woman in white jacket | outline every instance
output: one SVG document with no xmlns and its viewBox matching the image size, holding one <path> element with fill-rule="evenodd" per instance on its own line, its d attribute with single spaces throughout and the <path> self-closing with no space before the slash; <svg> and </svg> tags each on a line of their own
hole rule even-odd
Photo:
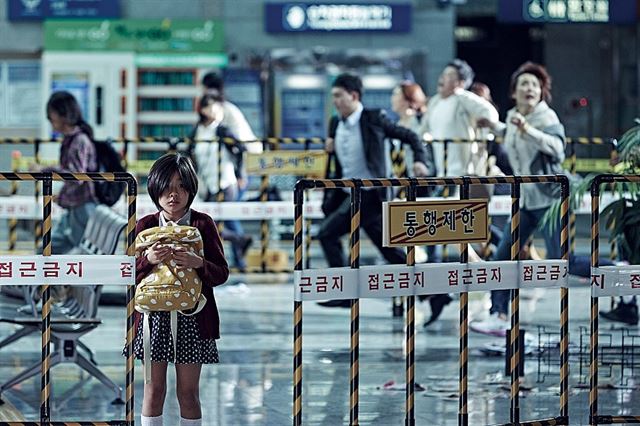
<svg viewBox="0 0 640 426">
<path fill-rule="evenodd" d="M 514 175 L 526 175 L 545 174 L 541 162 L 561 163 L 564 159 L 565 138 L 564 129 L 557 116 L 547 103 L 551 98 L 551 78 L 543 66 L 531 62 L 527 62 L 518 68 L 511 78 L 510 91 L 516 105 L 507 114 L 506 123 L 491 124 L 487 119 L 478 124 L 488 126 L 495 132 L 504 135 L 504 143 Z M 520 211 L 520 243 L 523 244 L 535 230 L 548 208 L 558 198 L 551 194 L 558 184 L 525 184 L 521 186 Z M 507 319 L 510 290 L 491 291 L 491 305 L 489 320 L 471 323 L 470 328 L 481 333 L 504 336 L 509 326 Z M 492 260 L 510 260 L 510 222 L 504 228 L 503 237 Z M 543 229 L 548 258 L 560 258 L 560 243 L 558 234 Z"/>
</svg>

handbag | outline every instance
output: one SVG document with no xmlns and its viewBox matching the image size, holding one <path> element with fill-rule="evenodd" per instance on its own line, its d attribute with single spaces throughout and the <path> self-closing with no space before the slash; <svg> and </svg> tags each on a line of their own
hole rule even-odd
<svg viewBox="0 0 640 426">
<path fill-rule="evenodd" d="M 538 153 L 530 165 L 531 175 L 566 175 L 569 179 L 570 185 L 581 178 L 573 175 L 563 167 L 561 162 L 556 158 L 542 152 L 538 152 Z M 553 183 L 539 183 L 535 185 L 543 194 L 549 197 L 556 198 L 560 197 L 561 191 L 561 185 L 555 182 Z"/>
</svg>

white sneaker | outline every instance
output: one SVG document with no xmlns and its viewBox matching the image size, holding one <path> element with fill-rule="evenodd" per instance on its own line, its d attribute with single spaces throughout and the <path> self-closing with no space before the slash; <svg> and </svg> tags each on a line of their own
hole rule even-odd
<svg viewBox="0 0 640 426">
<path fill-rule="evenodd" d="M 492 313 L 488 319 L 483 321 L 473 322 L 469 326 L 471 330 L 479 333 L 501 337 L 507 336 L 505 335 L 510 326 L 509 321 L 500 318 L 498 313 Z"/>
<path fill-rule="evenodd" d="M 493 356 L 498 355 L 505 355 L 506 351 L 506 343 L 505 339 L 500 339 L 500 340 L 487 343 L 480 348 L 481 352 L 487 355 Z M 536 351 L 542 351 L 541 346 L 536 338 L 532 336 L 528 333 L 525 333 L 525 339 L 524 354 L 529 355 Z"/>
</svg>

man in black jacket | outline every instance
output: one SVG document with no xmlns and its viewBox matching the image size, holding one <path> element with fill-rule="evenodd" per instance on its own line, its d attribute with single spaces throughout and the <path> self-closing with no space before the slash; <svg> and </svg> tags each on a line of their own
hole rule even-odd
<svg viewBox="0 0 640 426">
<path fill-rule="evenodd" d="M 365 179 L 389 177 L 390 157 L 385 141 L 389 139 L 397 139 L 412 146 L 415 161 L 413 165 L 415 176 L 435 176 L 431 147 L 425 148 L 415 133 L 408 129 L 395 125 L 380 110 L 364 109 L 360 101 L 362 96 L 362 81 L 357 75 L 341 74 L 335 80 L 332 86 L 332 99 L 338 114 L 331 119 L 329 130 L 329 137 L 324 148 L 335 157 L 335 174 L 331 178 L 352 178 Z M 325 257 L 330 267 L 340 267 L 349 265 L 340 242 L 340 237 L 350 232 L 350 199 L 349 192 L 343 189 L 325 190 L 322 208 L 325 215 L 318 234 Z M 402 264 L 406 262 L 405 252 L 398 248 L 382 247 L 382 204 L 386 199 L 386 189 L 363 189 L 361 193 L 361 225 L 386 260 L 392 264 Z M 334 300 L 320 303 L 324 306 L 349 307 L 349 301 Z"/>
</svg>

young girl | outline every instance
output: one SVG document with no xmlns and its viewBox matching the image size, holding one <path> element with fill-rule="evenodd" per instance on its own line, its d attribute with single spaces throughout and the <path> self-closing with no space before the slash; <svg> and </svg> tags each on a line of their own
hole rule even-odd
<svg viewBox="0 0 640 426">
<path fill-rule="evenodd" d="M 166 154 L 155 162 L 150 171 L 148 181 L 148 193 L 160 212 L 140 218 L 136 226 L 136 234 L 150 228 L 165 225 L 171 222 L 180 225 L 196 227 L 201 232 L 204 248 L 204 258 L 184 249 L 172 249 L 167 246 L 154 245 L 142 256 L 136 259 L 136 278 L 137 284 L 150 273 L 156 264 L 173 260 L 181 268 L 195 268 L 203 283 L 202 292 L 207 301 L 203 309 L 193 316 L 178 315 L 178 329 L 176 355 L 174 360 L 169 312 L 150 312 L 151 368 L 151 383 L 145 383 L 141 419 L 142 426 L 161 426 L 163 408 L 166 392 L 166 375 L 169 362 L 174 362 L 176 370 L 176 391 L 180 409 L 180 426 L 198 426 L 202 425 L 199 395 L 199 383 L 202 364 L 218 363 L 218 354 L 215 339 L 219 338 L 219 317 L 213 293 L 213 287 L 223 284 L 228 278 L 229 270 L 216 224 L 209 216 L 190 208 L 198 190 L 198 183 L 195 170 L 189 158 L 181 154 Z M 137 359 L 144 359 L 141 316 L 136 312 L 135 325 L 134 352 Z"/>
<path fill-rule="evenodd" d="M 45 172 L 77 172 L 82 173 L 96 170 L 96 153 L 94 145 L 91 140 L 93 136 L 93 129 L 84 121 L 80 107 L 73 95 L 68 92 L 62 91 L 51 95 L 46 107 L 47 117 L 51 124 L 54 131 L 63 135 L 60 151 L 59 166 L 41 169 Z M 83 181 L 65 181 L 56 199 L 56 204 L 66 209 L 59 223 L 53 227 L 51 239 L 53 252 L 57 254 L 64 254 L 79 244 L 89 218 L 97 206 L 93 182 Z"/>
</svg>

